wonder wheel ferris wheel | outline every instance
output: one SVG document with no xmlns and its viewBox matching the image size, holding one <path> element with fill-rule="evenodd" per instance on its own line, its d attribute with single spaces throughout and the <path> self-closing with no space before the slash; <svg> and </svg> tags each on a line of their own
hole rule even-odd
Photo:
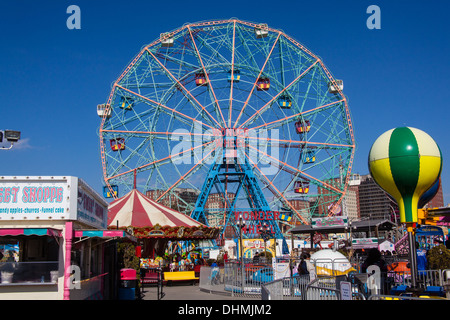
<svg viewBox="0 0 450 320">
<path fill-rule="evenodd" d="M 335 79 L 319 57 L 282 31 L 264 25 L 234 19 L 187 24 L 173 31 L 165 33 L 142 49 L 114 83 L 106 104 L 97 106 L 101 121 L 99 132 L 104 181 L 107 193 L 115 197 L 131 190 L 134 186 L 163 203 L 188 213 L 198 220 L 209 224 L 225 226 L 234 224 L 234 214 L 251 210 L 270 210 L 280 212 L 287 224 L 300 223 L 310 224 L 311 217 L 338 214 L 342 211 L 343 196 L 350 176 L 355 146 L 350 115 L 342 81 Z"/>
</svg>

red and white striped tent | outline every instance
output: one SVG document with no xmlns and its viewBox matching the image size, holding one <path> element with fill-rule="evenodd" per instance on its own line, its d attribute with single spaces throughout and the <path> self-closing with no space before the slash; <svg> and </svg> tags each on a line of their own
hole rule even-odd
<svg viewBox="0 0 450 320">
<path fill-rule="evenodd" d="M 134 189 L 126 195 L 112 202 L 109 206 L 107 223 L 110 228 L 118 227 L 123 229 L 131 227 L 134 231 L 134 235 L 141 238 L 156 237 L 171 238 L 169 237 L 184 238 L 213 238 L 217 236 L 218 228 L 211 228 L 206 226 L 184 214 L 160 204 L 147 197 L 137 190 Z"/>
</svg>

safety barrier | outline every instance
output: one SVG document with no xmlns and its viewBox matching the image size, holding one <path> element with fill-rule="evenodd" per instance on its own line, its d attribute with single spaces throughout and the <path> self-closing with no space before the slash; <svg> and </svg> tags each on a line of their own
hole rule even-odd
<svg viewBox="0 0 450 320">
<path fill-rule="evenodd" d="M 262 300 L 306 300 L 306 289 L 311 280 L 308 274 L 299 276 L 284 278 L 261 284 L 261 292 Z"/>
<path fill-rule="evenodd" d="M 259 264 L 253 264 L 250 260 L 244 259 L 244 265 L 241 265 L 240 261 L 230 261 L 224 265 L 224 290 L 231 293 L 231 295 L 236 296 L 254 297 L 256 298 L 260 296 L 261 292 L 261 284 L 267 282 L 273 281 L 273 269 L 271 265 Z"/>
<path fill-rule="evenodd" d="M 262 284 L 262 299 L 265 300 L 341 300 L 340 282 L 344 281 L 349 282 L 351 287 L 351 300 L 363 300 L 366 298 L 357 289 L 347 276 L 323 276 L 315 278 L 311 283 L 310 280 L 309 275 L 302 275 L 302 276 L 279 279 L 268 283 Z"/>
<path fill-rule="evenodd" d="M 354 281 L 360 292 L 364 294 L 367 297 L 371 295 L 396 295 L 404 293 L 407 288 L 411 287 L 411 273 L 408 271 L 390 271 L 388 272 L 380 272 L 378 275 L 365 273 L 357 274 L 353 274 Z M 420 289 L 424 292 L 431 295 L 438 295 L 443 296 L 450 288 L 450 270 L 424 270 L 417 273 L 417 283 Z"/>
<path fill-rule="evenodd" d="M 202 266 L 200 270 L 199 283 L 199 288 L 204 291 L 207 291 L 213 293 L 220 293 L 224 292 L 224 267 L 218 267 Z"/>
<path fill-rule="evenodd" d="M 315 280 L 310 283 L 308 275 L 276 279 L 272 265 L 253 264 L 245 260 L 243 268 L 239 261 L 230 261 L 223 267 L 202 267 L 200 273 L 199 287 L 203 290 L 215 293 L 222 293 L 239 297 L 246 297 L 276 300 L 341 300 L 339 284 L 342 281 L 351 282 L 352 300 L 361 300 L 372 296 L 400 294 L 411 285 L 411 274 L 407 272 L 396 272 L 380 273 L 377 286 L 374 275 L 365 273 L 351 273 L 347 275 L 318 276 Z M 420 271 L 418 275 L 418 283 L 425 287 L 425 293 L 431 295 L 443 295 L 450 290 L 450 269 L 444 270 L 434 270 Z"/>
<path fill-rule="evenodd" d="M 401 296 L 395 295 L 397 296 L 391 295 L 372 295 L 368 297 L 368 300 L 392 300 L 396 301 L 401 300 L 441 300 L 444 298 L 426 296 L 422 297 L 418 297 L 399 295 Z"/>
</svg>

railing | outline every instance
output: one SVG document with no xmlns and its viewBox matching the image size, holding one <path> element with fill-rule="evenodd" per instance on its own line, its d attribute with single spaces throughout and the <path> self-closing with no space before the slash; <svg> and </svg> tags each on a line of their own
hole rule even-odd
<svg viewBox="0 0 450 320">
<path fill-rule="evenodd" d="M 202 266 L 200 270 L 199 284 L 199 288 L 205 291 L 220 293 L 225 291 L 224 288 L 224 267 L 216 267 Z"/>
<path fill-rule="evenodd" d="M 53 261 L 47 262 L 4 262 L 0 263 L 1 285 L 20 284 L 41 283 L 56 284 L 59 276 L 58 269 L 58 261 Z"/>
<path fill-rule="evenodd" d="M 372 295 L 368 297 L 368 300 L 423 300 L 442 300 L 442 298 L 435 298 L 429 297 L 425 298 L 421 297 L 417 297 L 400 295 Z"/>
<path fill-rule="evenodd" d="M 379 273 L 379 280 L 375 275 L 371 275 L 366 273 L 356 274 L 353 275 L 353 280 L 359 291 L 367 297 L 371 295 L 381 295 L 400 294 L 406 291 L 406 288 L 411 287 L 411 273 L 407 271 L 396 272 L 390 271 Z M 443 295 L 450 285 L 450 270 L 426 270 L 424 271 L 419 271 L 417 277 L 417 283 L 421 291 L 436 295 Z"/>
<path fill-rule="evenodd" d="M 251 263 L 249 259 L 245 259 L 243 267 L 239 261 L 230 261 L 224 265 L 224 277 L 223 281 L 224 285 L 224 290 L 233 294 L 231 295 L 256 297 L 261 294 L 261 284 L 275 280 L 272 265 L 258 264 Z"/>
<path fill-rule="evenodd" d="M 403 289 L 411 286 L 411 274 L 407 272 L 395 272 L 381 273 L 377 276 L 365 273 L 351 273 L 347 275 L 338 275 L 334 274 L 329 276 L 319 275 L 310 283 L 309 275 L 305 275 L 275 279 L 274 271 L 271 265 L 263 265 L 247 263 L 242 267 L 239 261 L 230 261 L 223 267 L 208 267 L 204 266 L 201 268 L 199 285 L 202 290 L 217 293 L 223 293 L 240 297 L 249 297 L 257 299 L 260 297 L 264 300 L 337 300 L 341 299 L 340 285 L 341 281 L 350 282 L 351 286 L 352 300 L 363 300 L 374 295 L 385 295 L 400 294 Z M 418 275 L 418 282 L 425 292 L 441 296 L 450 290 L 450 269 L 446 270 L 434 270 L 420 271 Z"/>
<path fill-rule="evenodd" d="M 319 277 L 310 282 L 309 279 L 309 275 L 301 275 L 303 276 L 289 278 L 285 278 L 266 283 L 262 285 L 262 299 L 265 300 L 341 300 L 341 292 L 339 287 L 340 281 L 349 281 L 352 286 L 351 290 L 352 300 L 364 300 L 365 298 L 349 280 L 347 276 L 333 276 Z"/>
<path fill-rule="evenodd" d="M 266 283 L 261 284 L 261 290 L 262 300 L 306 300 L 306 289 L 310 281 L 309 275 L 302 275 L 300 276 L 292 277 L 280 279 Z"/>
</svg>

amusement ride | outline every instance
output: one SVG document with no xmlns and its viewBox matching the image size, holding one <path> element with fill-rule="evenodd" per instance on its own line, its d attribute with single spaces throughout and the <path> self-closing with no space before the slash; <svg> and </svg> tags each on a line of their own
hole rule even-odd
<svg viewBox="0 0 450 320">
<path fill-rule="evenodd" d="M 343 82 L 334 78 L 320 58 L 290 36 L 265 24 L 247 22 L 233 18 L 224 20 L 188 23 L 177 29 L 161 34 L 159 38 L 144 46 L 114 82 L 107 101 L 96 108 L 101 120 L 99 131 L 101 158 L 106 196 L 117 198 L 135 188 L 156 194 L 155 200 L 178 209 L 204 224 L 221 228 L 221 237 L 238 234 L 236 221 L 244 215 L 247 231 L 244 236 L 250 238 L 258 237 L 258 226 L 265 223 L 275 238 L 283 239 L 282 225 L 310 224 L 312 217 L 339 214 L 346 210 L 344 198 L 351 171 L 355 148 L 352 124 L 347 99 L 343 93 Z M 182 195 L 182 190 L 194 193 L 197 200 L 191 201 Z M 212 205 L 208 201 L 213 195 L 221 201 Z"/>
</svg>

